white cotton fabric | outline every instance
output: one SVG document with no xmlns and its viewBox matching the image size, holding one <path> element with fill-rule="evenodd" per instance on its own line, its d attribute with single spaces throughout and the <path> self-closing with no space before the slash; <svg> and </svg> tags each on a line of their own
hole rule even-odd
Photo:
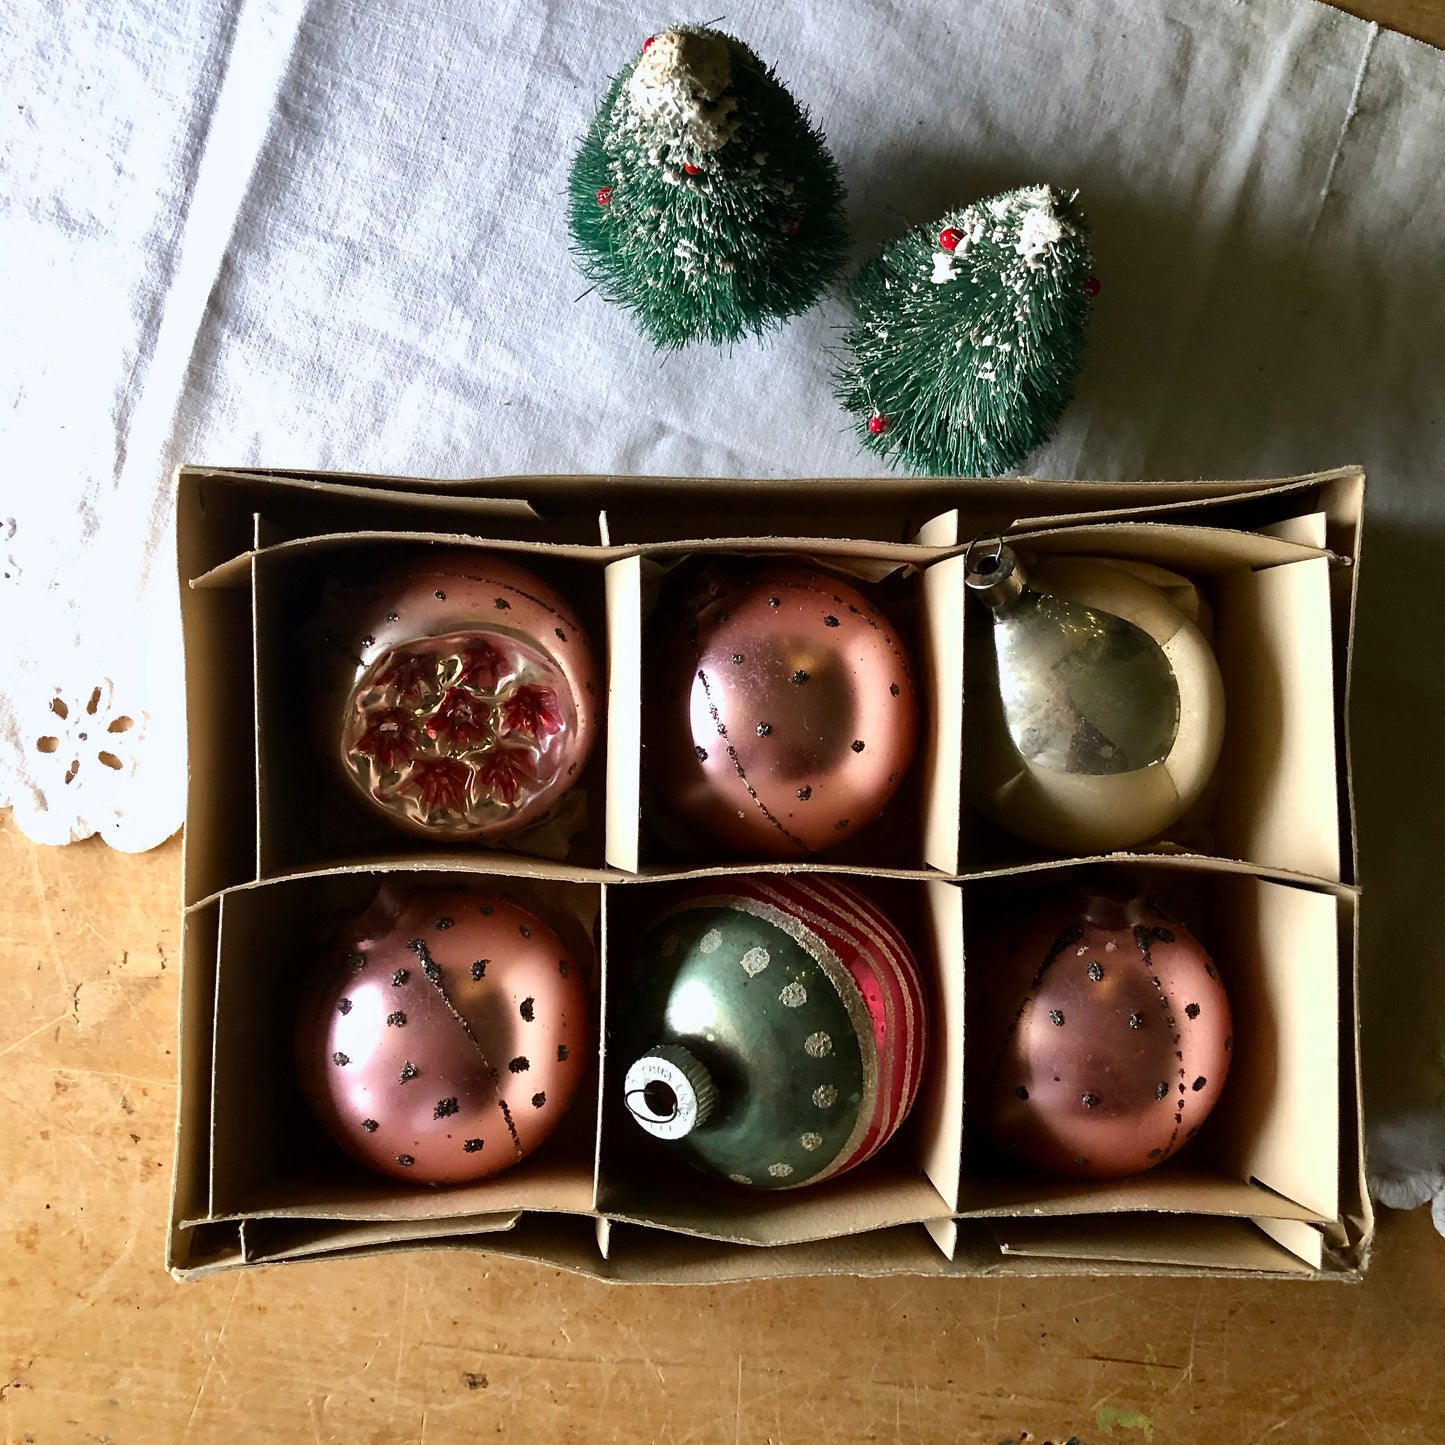
<svg viewBox="0 0 1445 1445">
<path fill-rule="evenodd" d="M 110 0 L 105 6 L 13 0 L 0 15 L 0 795 L 30 837 L 58 843 L 98 832 L 118 848 L 149 848 L 180 825 L 184 774 L 170 472 L 179 460 L 449 476 L 556 471 L 773 476 L 878 474 L 831 398 L 828 380 L 846 310 L 834 297 L 766 343 L 662 357 L 577 277 L 568 254 L 565 173 L 607 80 L 668 17 L 620 4 L 450 0 Z M 1441 620 L 1445 615 L 1445 290 L 1440 284 L 1445 56 L 1306 0 L 837 1 L 810 7 L 737 0 L 724 23 L 768 59 L 825 130 L 845 177 L 858 255 L 913 223 L 997 190 L 1038 182 L 1078 189 L 1093 226 L 1101 291 L 1078 400 L 1030 469 L 1039 475 L 1126 478 L 1278 475 L 1359 460 L 1372 478 L 1353 717 L 1366 891 L 1363 995 L 1373 1169 L 1406 1190 L 1445 1172 L 1445 1002 L 1437 878 L 1445 852 Z"/>
</svg>

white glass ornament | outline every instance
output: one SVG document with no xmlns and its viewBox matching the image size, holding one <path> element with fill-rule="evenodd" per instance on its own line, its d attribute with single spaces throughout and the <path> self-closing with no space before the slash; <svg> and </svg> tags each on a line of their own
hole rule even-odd
<svg viewBox="0 0 1445 1445">
<path fill-rule="evenodd" d="M 1083 855 L 1133 847 L 1159 836 L 1199 799 L 1215 770 L 1223 738 L 1226 705 L 1221 674 L 1209 644 L 1193 619 L 1140 571 L 1166 581 L 1181 581 L 1157 570 L 1102 559 L 1052 557 L 1027 572 L 1011 549 L 996 543 L 975 547 L 966 561 L 966 585 L 971 595 L 991 608 L 993 646 L 969 661 L 967 708 L 971 715 L 967 763 L 970 795 L 1008 831 L 1047 848 Z"/>
</svg>

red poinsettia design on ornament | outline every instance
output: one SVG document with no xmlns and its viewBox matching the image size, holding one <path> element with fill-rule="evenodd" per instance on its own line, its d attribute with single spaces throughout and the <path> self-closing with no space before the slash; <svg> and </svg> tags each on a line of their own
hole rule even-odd
<svg viewBox="0 0 1445 1445">
<path fill-rule="evenodd" d="M 515 732 L 530 738 L 536 744 L 561 731 L 564 725 L 557 695 L 554 689 L 532 685 L 525 685 L 518 688 L 501 706 L 501 725 L 499 731 L 503 736 Z"/>
<path fill-rule="evenodd" d="M 523 749 L 496 748 L 477 765 L 477 780 L 481 790 L 491 795 L 494 801 L 499 799 L 510 807 L 515 803 L 524 783 L 536 777 L 530 753 Z"/>
<path fill-rule="evenodd" d="M 426 721 L 425 730 L 430 738 L 446 740 L 456 747 L 468 748 L 484 742 L 491 733 L 495 714 L 491 706 L 463 688 L 454 687 L 448 690 L 432 717 Z"/>
<path fill-rule="evenodd" d="M 402 784 L 403 790 L 413 793 L 430 809 L 447 809 L 458 812 L 464 812 L 472 771 L 466 764 L 454 757 L 419 758 Z"/>
<path fill-rule="evenodd" d="M 495 691 L 500 681 L 512 672 L 512 664 L 504 652 L 492 644 L 484 642 L 468 648 L 461 656 L 461 666 L 456 684 L 477 688 L 486 691 Z"/>
<path fill-rule="evenodd" d="M 411 758 L 415 750 L 417 739 L 412 717 L 405 709 L 391 708 L 372 713 L 368 720 L 368 726 L 353 746 L 353 751 L 371 757 L 383 772 L 398 772 Z"/>
<path fill-rule="evenodd" d="M 428 654 L 411 654 L 393 658 L 389 666 L 377 674 L 374 685 L 390 690 L 399 700 L 414 701 L 437 686 L 437 658 Z"/>
</svg>

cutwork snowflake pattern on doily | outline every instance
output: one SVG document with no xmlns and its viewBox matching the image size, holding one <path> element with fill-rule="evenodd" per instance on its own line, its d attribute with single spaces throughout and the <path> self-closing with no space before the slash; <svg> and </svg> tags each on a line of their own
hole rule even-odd
<svg viewBox="0 0 1445 1445">
<path fill-rule="evenodd" d="M 111 688 L 108 682 L 103 686 L 95 686 L 82 709 L 58 694 L 51 699 L 49 709 L 56 722 L 56 731 L 43 734 L 35 742 L 37 751 L 61 763 L 69 756 L 62 781 L 67 787 L 77 780 L 83 764 L 88 772 L 95 763 L 115 772 L 127 771 L 127 763 L 108 744 L 124 748 L 121 738 L 135 727 L 135 720 L 126 713 L 114 710 L 109 704 Z"/>
<path fill-rule="evenodd" d="M 119 700 L 108 677 L 88 685 L 33 686 L 16 699 L 15 725 L 26 764 L 12 784 L 15 820 L 25 834 L 38 842 L 67 843 L 98 833 L 119 850 L 140 851 L 154 846 L 174 831 L 179 816 L 178 781 L 164 785 L 175 770 L 165 764 L 146 769 L 147 789 L 133 786 L 149 754 L 171 750 L 177 743 L 165 740 L 166 728 L 156 729 L 148 712 Z"/>
</svg>

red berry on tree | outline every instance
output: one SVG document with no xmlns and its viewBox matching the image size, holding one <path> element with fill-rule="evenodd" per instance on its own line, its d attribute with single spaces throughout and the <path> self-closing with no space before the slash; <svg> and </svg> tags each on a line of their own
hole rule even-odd
<svg viewBox="0 0 1445 1445">
<path fill-rule="evenodd" d="M 598 205 L 604 207 L 609 205 L 612 198 L 612 188 L 609 186 L 602 186 L 595 192 L 595 198 Z"/>
<path fill-rule="evenodd" d="M 1083 284 L 1083 289 L 1087 297 L 1092 298 L 1096 297 L 1100 292 L 1101 288 L 1101 284 L 1097 277 L 1088 276 Z"/>
<path fill-rule="evenodd" d="M 695 165 L 690 163 L 684 163 L 682 168 L 685 174 L 691 176 L 695 176 L 701 173 L 701 167 Z"/>
<path fill-rule="evenodd" d="M 790 237 L 794 237 L 798 235 L 802 228 L 802 222 L 800 217 L 796 215 L 790 215 L 786 224 L 786 234 Z"/>
<path fill-rule="evenodd" d="M 655 36 L 651 36 L 646 37 L 641 48 L 644 53 L 654 42 Z"/>
<path fill-rule="evenodd" d="M 957 247 L 963 238 L 961 232 L 955 228 L 949 227 L 941 231 L 938 238 L 939 244 L 942 249 L 952 253 Z"/>
<path fill-rule="evenodd" d="M 876 413 L 869 418 L 867 425 L 869 432 L 876 436 L 883 434 L 888 429 L 889 421 L 885 416 Z"/>
</svg>

